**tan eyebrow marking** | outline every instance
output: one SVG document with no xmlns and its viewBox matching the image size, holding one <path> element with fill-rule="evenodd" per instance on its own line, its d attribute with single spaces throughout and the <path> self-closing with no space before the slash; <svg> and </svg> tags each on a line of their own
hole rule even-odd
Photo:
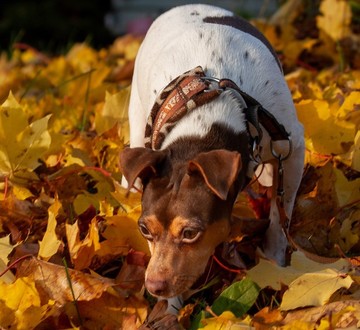
<svg viewBox="0 0 360 330">
<path fill-rule="evenodd" d="M 188 219 L 180 216 L 176 216 L 172 221 L 169 227 L 169 232 L 170 232 L 172 236 L 176 237 L 180 237 L 180 236 L 182 232 L 185 227 L 197 227 L 202 230 L 203 230 L 202 226 L 199 225 L 201 224 L 197 222 L 192 219 Z"/>
<path fill-rule="evenodd" d="M 164 227 L 155 215 L 149 215 L 151 216 L 147 216 L 139 220 L 139 224 L 144 224 L 153 236 L 160 236 L 164 230 Z"/>
</svg>

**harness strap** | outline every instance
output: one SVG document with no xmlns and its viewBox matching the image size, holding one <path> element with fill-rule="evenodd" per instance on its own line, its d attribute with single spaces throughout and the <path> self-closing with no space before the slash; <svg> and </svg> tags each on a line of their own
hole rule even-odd
<svg viewBox="0 0 360 330">
<path fill-rule="evenodd" d="M 259 135 L 259 141 L 262 137 L 262 133 L 259 123 L 264 127 L 270 136 L 273 141 L 286 140 L 290 137 L 286 130 L 269 111 L 262 107 L 260 103 L 252 97 L 240 89 L 234 82 L 229 79 L 221 79 L 219 82 L 219 86 L 224 89 L 229 88 L 233 89 L 239 93 L 243 98 L 247 105 L 247 109 L 245 109 L 245 116 L 248 122 L 250 122 L 256 129 Z"/>
</svg>

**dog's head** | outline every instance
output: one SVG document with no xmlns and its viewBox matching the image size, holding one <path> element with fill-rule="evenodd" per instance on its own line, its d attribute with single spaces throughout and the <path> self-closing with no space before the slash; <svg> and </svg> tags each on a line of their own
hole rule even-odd
<svg viewBox="0 0 360 330">
<path fill-rule="evenodd" d="M 148 265 L 145 278 L 145 286 L 153 296 L 170 297 L 175 296 L 187 291 L 204 271 L 208 261 L 217 246 L 228 238 L 230 230 L 230 222 L 232 207 L 238 191 L 238 175 L 241 168 L 241 158 L 239 153 L 225 150 L 216 150 L 200 153 L 190 160 L 173 159 L 171 152 L 167 150 L 155 151 L 144 148 L 127 148 L 120 154 L 120 160 L 123 173 L 128 182 L 129 188 L 133 186 L 137 178 L 141 179 L 143 185 L 142 206 L 142 214 L 138 222 L 141 233 L 148 240 L 152 256 Z"/>
</svg>

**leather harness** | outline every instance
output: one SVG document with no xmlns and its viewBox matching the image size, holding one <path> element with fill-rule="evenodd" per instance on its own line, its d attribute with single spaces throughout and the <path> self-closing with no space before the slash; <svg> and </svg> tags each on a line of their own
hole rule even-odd
<svg viewBox="0 0 360 330">
<path fill-rule="evenodd" d="M 220 95 L 223 91 L 230 90 L 237 94 L 245 101 L 246 107 L 244 111 L 247 124 L 247 129 L 251 145 L 250 151 L 254 160 L 259 162 L 258 155 L 254 155 L 255 151 L 259 145 L 263 135 L 261 125 L 267 131 L 272 141 L 276 141 L 285 140 L 290 142 L 290 135 L 279 121 L 255 99 L 243 91 L 231 79 L 222 79 L 207 77 L 202 68 L 199 66 L 191 70 L 186 72 L 169 83 L 158 96 L 151 111 L 146 127 L 145 134 L 145 146 L 156 150 L 160 149 L 165 138 L 180 119 L 193 110 L 204 104 L 209 103 Z M 256 129 L 257 134 L 254 136 L 250 133 L 249 123 Z M 290 155 L 291 149 L 286 157 Z M 283 161 L 286 158 L 281 156 Z M 279 155 L 274 155 L 277 159 Z M 215 88 L 211 85 L 216 84 Z"/>
</svg>

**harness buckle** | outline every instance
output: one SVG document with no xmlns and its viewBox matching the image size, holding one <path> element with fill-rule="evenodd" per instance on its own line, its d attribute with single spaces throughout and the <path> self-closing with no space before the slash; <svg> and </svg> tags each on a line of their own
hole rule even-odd
<svg viewBox="0 0 360 330">
<path fill-rule="evenodd" d="M 208 85 L 208 89 L 204 90 L 204 92 L 208 92 L 214 90 L 218 91 L 220 93 L 224 91 L 225 89 L 220 86 L 220 83 L 221 79 L 213 77 L 204 76 L 200 76 L 202 77 L 198 77 L 202 80 Z M 212 84 L 216 84 L 216 87 L 214 88 L 210 88 L 210 84 L 211 86 Z"/>
<path fill-rule="evenodd" d="M 292 141 L 289 135 L 287 139 L 288 144 L 288 148 L 287 153 L 283 154 L 280 153 L 275 150 L 272 138 L 270 141 L 270 146 L 272 155 L 278 160 L 278 173 L 277 196 L 279 200 L 280 204 L 280 207 L 283 208 L 284 204 L 284 197 L 285 193 L 284 186 L 284 174 L 283 161 L 284 161 L 289 158 L 292 152 Z"/>
<path fill-rule="evenodd" d="M 261 148 L 259 136 L 255 136 L 252 140 L 253 140 L 252 145 L 252 149 L 250 154 L 250 158 L 255 162 L 258 164 L 262 163 L 261 155 Z"/>
<path fill-rule="evenodd" d="M 292 152 L 292 141 L 290 136 L 288 136 L 286 140 L 288 143 L 288 148 L 287 153 L 283 155 L 284 154 L 279 153 L 275 150 L 274 143 L 273 139 L 270 139 L 270 147 L 272 155 L 277 159 L 283 161 L 287 159 L 291 156 Z M 285 140 L 280 140 L 283 141 Z"/>
</svg>

